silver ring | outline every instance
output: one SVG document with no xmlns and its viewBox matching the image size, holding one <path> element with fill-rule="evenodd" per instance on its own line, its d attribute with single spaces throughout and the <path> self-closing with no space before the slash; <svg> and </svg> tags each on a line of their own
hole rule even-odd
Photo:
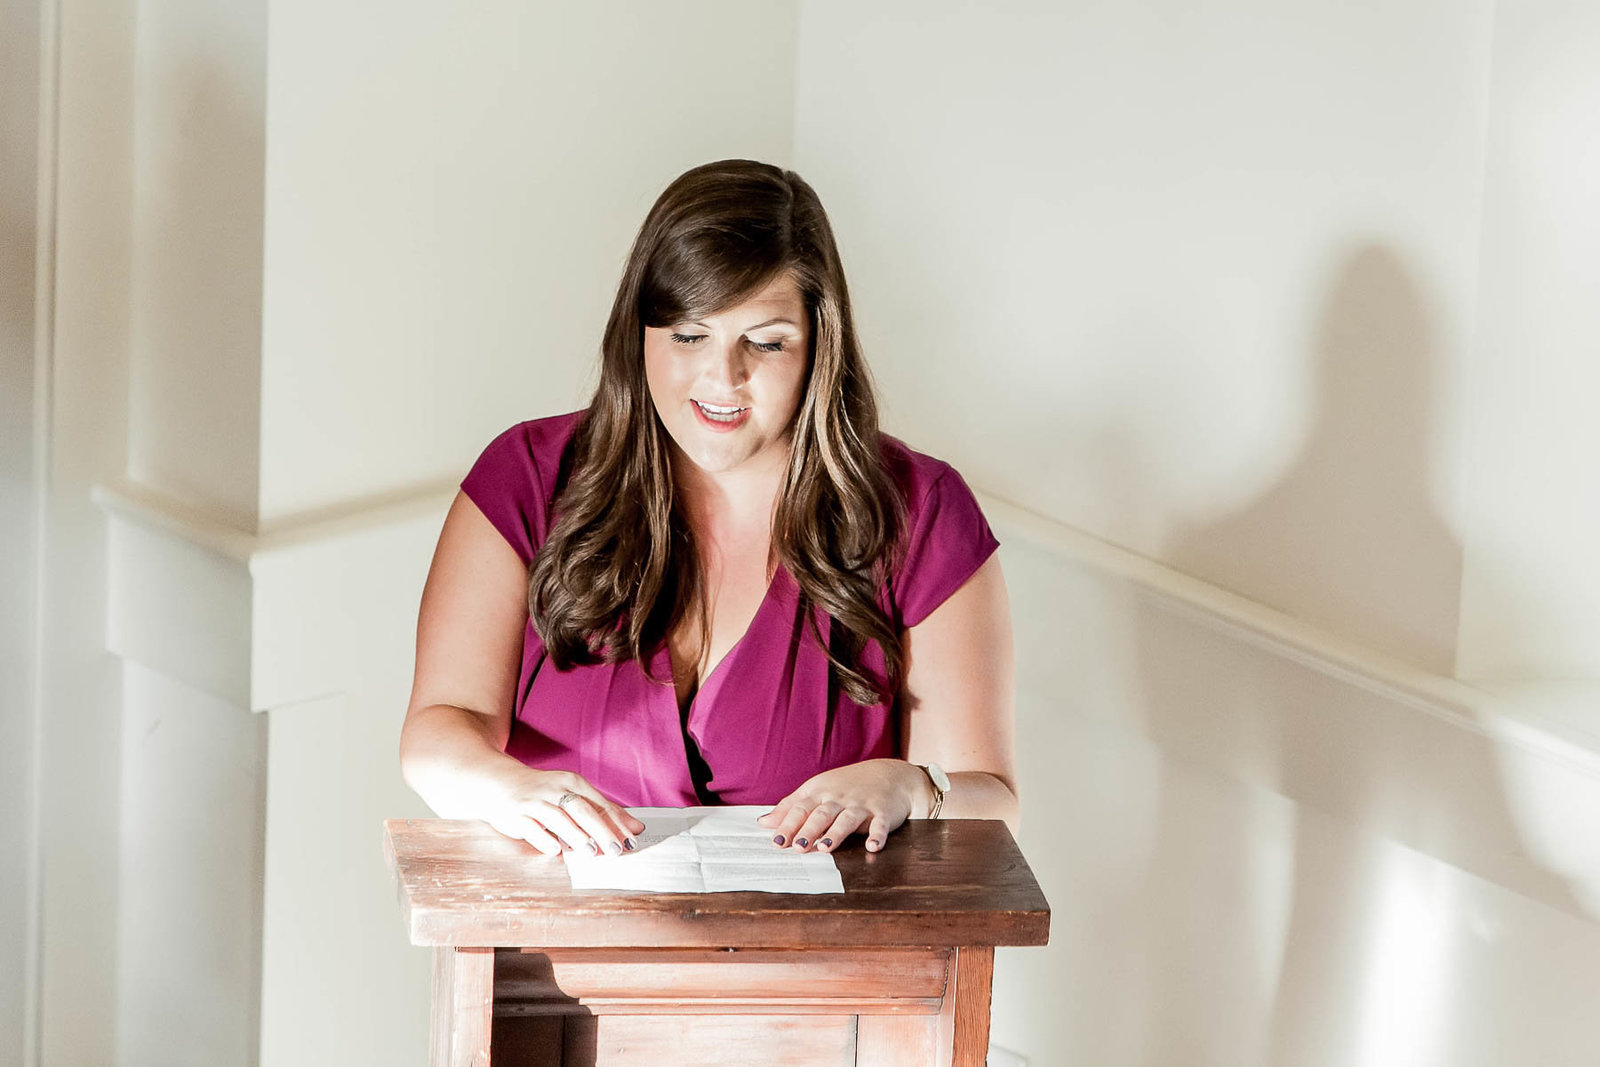
<svg viewBox="0 0 1600 1067">
<path fill-rule="evenodd" d="M 581 795 L 570 791 L 563 794 L 556 802 L 556 806 L 564 810 L 567 803 L 572 800 L 579 799 Z"/>
</svg>

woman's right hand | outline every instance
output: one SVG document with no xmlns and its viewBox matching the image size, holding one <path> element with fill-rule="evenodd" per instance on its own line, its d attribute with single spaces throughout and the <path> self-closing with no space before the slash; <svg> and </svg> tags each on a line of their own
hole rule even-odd
<svg viewBox="0 0 1600 1067">
<path fill-rule="evenodd" d="M 643 823 L 604 795 L 580 775 L 572 772 L 518 768 L 518 772 L 496 792 L 498 796 L 480 817 L 502 835 L 526 841 L 542 853 L 550 856 L 573 849 L 590 854 L 608 853 L 618 855 L 637 847 L 636 835 L 646 829 Z"/>
<path fill-rule="evenodd" d="M 466 495 L 459 492 L 444 525 L 419 609 L 416 676 L 400 740 L 401 771 L 404 779 L 440 818 L 481 819 L 506 836 L 523 840 L 549 856 L 565 850 L 620 853 L 644 826 L 575 772 L 532 769 L 506 755 L 527 622 L 527 569 L 513 548 Z M 576 794 L 562 807 L 558 802 L 567 793 Z"/>
</svg>

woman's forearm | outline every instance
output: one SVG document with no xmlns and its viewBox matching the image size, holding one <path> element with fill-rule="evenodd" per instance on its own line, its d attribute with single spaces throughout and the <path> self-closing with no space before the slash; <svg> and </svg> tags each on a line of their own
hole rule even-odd
<svg viewBox="0 0 1600 1067">
<path fill-rule="evenodd" d="M 1018 830 L 1020 812 L 1019 799 L 1012 789 L 994 775 L 986 771 L 949 772 L 950 786 L 940 813 L 940 818 L 967 819 L 1001 819 L 1007 823 L 1014 835 Z M 928 805 L 926 801 L 913 809 L 913 814 L 920 817 L 927 815 Z M 927 789 L 929 802 L 932 796 L 931 783 Z"/>
<path fill-rule="evenodd" d="M 502 751 L 490 722 L 485 717 L 467 709 L 449 705 L 432 705 L 411 712 L 402 731 L 400 753 L 402 778 L 438 816 L 446 818 L 480 818 L 503 794 L 504 786 L 523 765 Z"/>
</svg>

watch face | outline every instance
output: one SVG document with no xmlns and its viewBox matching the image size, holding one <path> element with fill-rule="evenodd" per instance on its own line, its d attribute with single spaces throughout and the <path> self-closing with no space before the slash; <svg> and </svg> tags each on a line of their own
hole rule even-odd
<svg viewBox="0 0 1600 1067">
<path fill-rule="evenodd" d="M 949 791 L 950 787 L 950 782 L 948 777 L 941 767 L 936 764 L 928 764 L 927 769 L 929 774 L 937 788 L 942 791 Z"/>
</svg>

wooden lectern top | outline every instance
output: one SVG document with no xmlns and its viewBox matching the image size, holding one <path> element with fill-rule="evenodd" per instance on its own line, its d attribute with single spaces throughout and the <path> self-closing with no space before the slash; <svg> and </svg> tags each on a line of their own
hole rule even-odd
<svg viewBox="0 0 1600 1067">
<path fill-rule="evenodd" d="M 654 947 L 876 947 L 946 945 L 1043 945 L 1048 940 L 1049 906 L 1004 822 L 996 820 L 910 820 L 897 830 L 882 853 L 869 853 L 857 837 L 834 853 L 846 892 L 814 895 L 741 892 L 694 894 L 572 889 L 560 858 L 547 857 L 475 820 L 387 820 L 384 851 L 395 876 L 411 942 L 427 946 Z"/>
</svg>

